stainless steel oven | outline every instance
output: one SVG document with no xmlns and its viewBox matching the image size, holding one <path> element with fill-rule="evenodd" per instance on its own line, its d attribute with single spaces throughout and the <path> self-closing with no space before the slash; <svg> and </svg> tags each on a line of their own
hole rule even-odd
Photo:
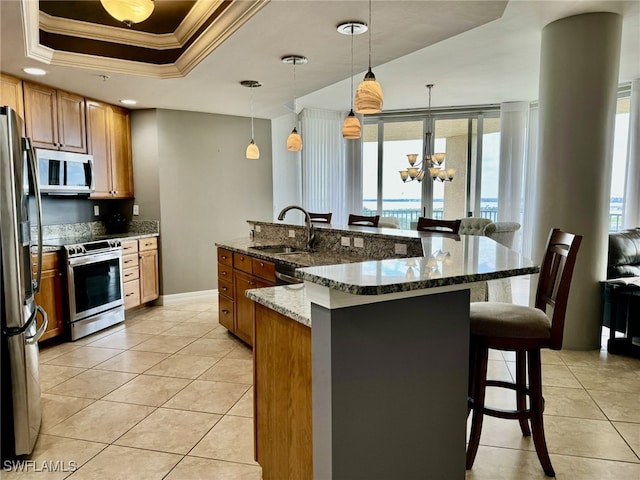
<svg viewBox="0 0 640 480">
<path fill-rule="evenodd" d="M 124 321 L 124 302 L 122 268 L 122 252 L 119 240 L 105 240 L 82 244 L 68 245 L 64 247 L 67 259 L 67 276 L 70 331 L 71 340 L 75 340 L 117 323 Z"/>
</svg>

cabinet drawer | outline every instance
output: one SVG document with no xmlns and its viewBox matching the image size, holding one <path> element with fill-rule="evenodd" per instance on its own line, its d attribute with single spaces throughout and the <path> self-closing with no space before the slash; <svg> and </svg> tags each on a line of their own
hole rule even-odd
<svg viewBox="0 0 640 480">
<path fill-rule="evenodd" d="M 219 263 L 230 266 L 234 265 L 233 264 L 233 255 L 231 251 L 222 248 L 218 248 L 217 252 L 217 256 L 218 262 Z"/>
<path fill-rule="evenodd" d="M 143 238 L 139 240 L 139 251 L 157 250 L 158 249 L 157 242 L 157 237 L 150 237 L 146 238 Z"/>
<path fill-rule="evenodd" d="M 131 268 L 129 268 L 123 269 L 123 282 L 128 282 L 130 281 L 139 279 L 139 268 L 135 267 Z"/>
<path fill-rule="evenodd" d="M 225 265 L 218 264 L 218 278 L 219 280 L 223 280 L 228 282 L 232 282 L 233 275 L 233 271 L 232 267 Z"/>
<path fill-rule="evenodd" d="M 134 281 L 124 282 L 124 302 L 125 310 L 140 305 L 140 287 L 139 280 L 132 280 Z"/>
<path fill-rule="evenodd" d="M 121 244 L 122 252 L 123 256 L 134 253 L 138 253 L 138 241 L 136 240 L 128 240 L 126 241 L 122 241 Z"/>
<path fill-rule="evenodd" d="M 219 285 L 218 290 L 220 295 L 223 295 L 232 299 L 234 298 L 233 286 L 232 282 L 219 279 L 218 284 Z"/>
<path fill-rule="evenodd" d="M 233 332 L 234 330 L 234 301 L 223 296 L 219 296 L 219 323 L 229 330 Z"/>
<path fill-rule="evenodd" d="M 123 262 L 123 270 L 128 268 L 137 267 L 139 264 L 139 258 L 137 253 L 132 253 L 134 254 L 123 255 L 122 264 Z"/>
<path fill-rule="evenodd" d="M 252 273 L 252 259 L 250 256 L 235 252 L 233 254 L 233 266 L 237 269 L 248 273 Z"/>
<path fill-rule="evenodd" d="M 275 282 L 275 264 L 271 262 L 260 259 L 252 258 L 252 271 L 254 275 L 269 281 L 271 282 Z"/>
</svg>

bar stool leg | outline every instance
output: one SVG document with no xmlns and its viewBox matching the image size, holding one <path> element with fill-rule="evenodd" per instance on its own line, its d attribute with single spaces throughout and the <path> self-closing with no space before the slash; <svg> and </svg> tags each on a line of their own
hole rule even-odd
<svg viewBox="0 0 640 480">
<path fill-rule="evenodd" d="M 540 349 L 528 351 L 529 382 L 531 391 L 531 409 L 532 413 L 531 424 L 532 435 L 537 454 L 546 476 L 555 477 L 555 473 L 551 463 L 546 443 L 543 420 L 544 402 L 542 394 L 541 363 Z"/>
<path fill-rule="evenodd" d="M 526 378 L 526 367 L 527 369 L 526 355 L 526 351 L 518 351 L 516 354 L 516 383 L 518 390 L 516 390 L 517 400 L 517 410 L 522 411 L 526 410 L 526 392 L 522 389 L 526 388 L 527 383 Z M 529 426 L 528 418 L 519 418 L 520 426 L 523 436 L 530 436 L 531 432 Z"/>
<path fill-rule="evenodd" d="M 483 421 L 483 415 L 485 397 L 488 355 L 488 348 L 484 345 L 476 345 L 477 352 L 474 356 L 475 363 L 472 374 L 474 378 L 473 382 L 474 386 L 473 397 L 472 395 L 473 404 L 472 408 L 473 412 L 471 429 L 466 457 L 466 469 L 468 470 L 472 468 L 478 450 Z"/>
</svg>

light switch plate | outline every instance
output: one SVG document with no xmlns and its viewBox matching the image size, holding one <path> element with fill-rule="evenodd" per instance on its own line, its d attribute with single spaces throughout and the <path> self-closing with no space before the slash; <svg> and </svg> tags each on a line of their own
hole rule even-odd
<svg viewBox="0 0 640 480">
<path fill-rule="evenodd" d="M 360 237 L 354 237 L 354 247 L 359 248 L 363 248 L 364 246 L 364 239 Z"/>
<path fill-rule="evenodd" d="M 291 238 L 295 238 L 295 230 L 291 229 L 288 232 L 288 237 Z"/>
<path fill-rule="evenodd" d="M 261 227 L 260 225 L 256 225 L 255 227 L 255 231 L 258 233 L 262 232 L 261 231 Z"/>
<path fill-rule="evenodd" d="M 94 213 L 94 216 L 98 216 L 100 215 L 99 206 L 100 205 L 94 205 L 93 209 Z"/>
<path fill-rule="evenodd" d="M 406 244 L 396 243 L 395 246 L 395 253 L 401 255 L 406 255 L 407 253 L 407 246 Z"/>
<path fill-rule="evenodd" d="M 135 204 L 133 206 L 133 215 L 139 215 L 139 205 Z"/>
<path fill-rule="evenodd" d="M 351 242 L 349 241 L 351 240 L 350 237 L 341 237 L 341 245 L 344 246 L 350 246 Z"/>
</svg>

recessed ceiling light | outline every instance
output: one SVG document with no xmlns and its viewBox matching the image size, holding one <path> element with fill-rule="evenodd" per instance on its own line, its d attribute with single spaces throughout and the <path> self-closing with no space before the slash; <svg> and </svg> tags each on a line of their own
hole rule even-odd
<svg viewBox="0 0 640 480">
<path fill-rule="evenodd" d="M 46 71 L 40 68 L 39 68 L 27 67 L 29 68 L 24 68 L 23 71 L 28 74 L 33 75 L 39 76 L 46 75 Z"/>
<path fill-rule="evenodd" d="M 124 99 L 120 100 L 121 103 L 127 105 L 136 105 L 137 103 L 137 101 L 132 99 Z"/>
<path fill-rule="evenodd" d="M 368 28 L 367 24 L 363 22 L 359 21 L 350 21 L 338 25 L 337 28 L 338 33 L 345 35 L 359 35 L 367 32 Z"/>
</svg>

